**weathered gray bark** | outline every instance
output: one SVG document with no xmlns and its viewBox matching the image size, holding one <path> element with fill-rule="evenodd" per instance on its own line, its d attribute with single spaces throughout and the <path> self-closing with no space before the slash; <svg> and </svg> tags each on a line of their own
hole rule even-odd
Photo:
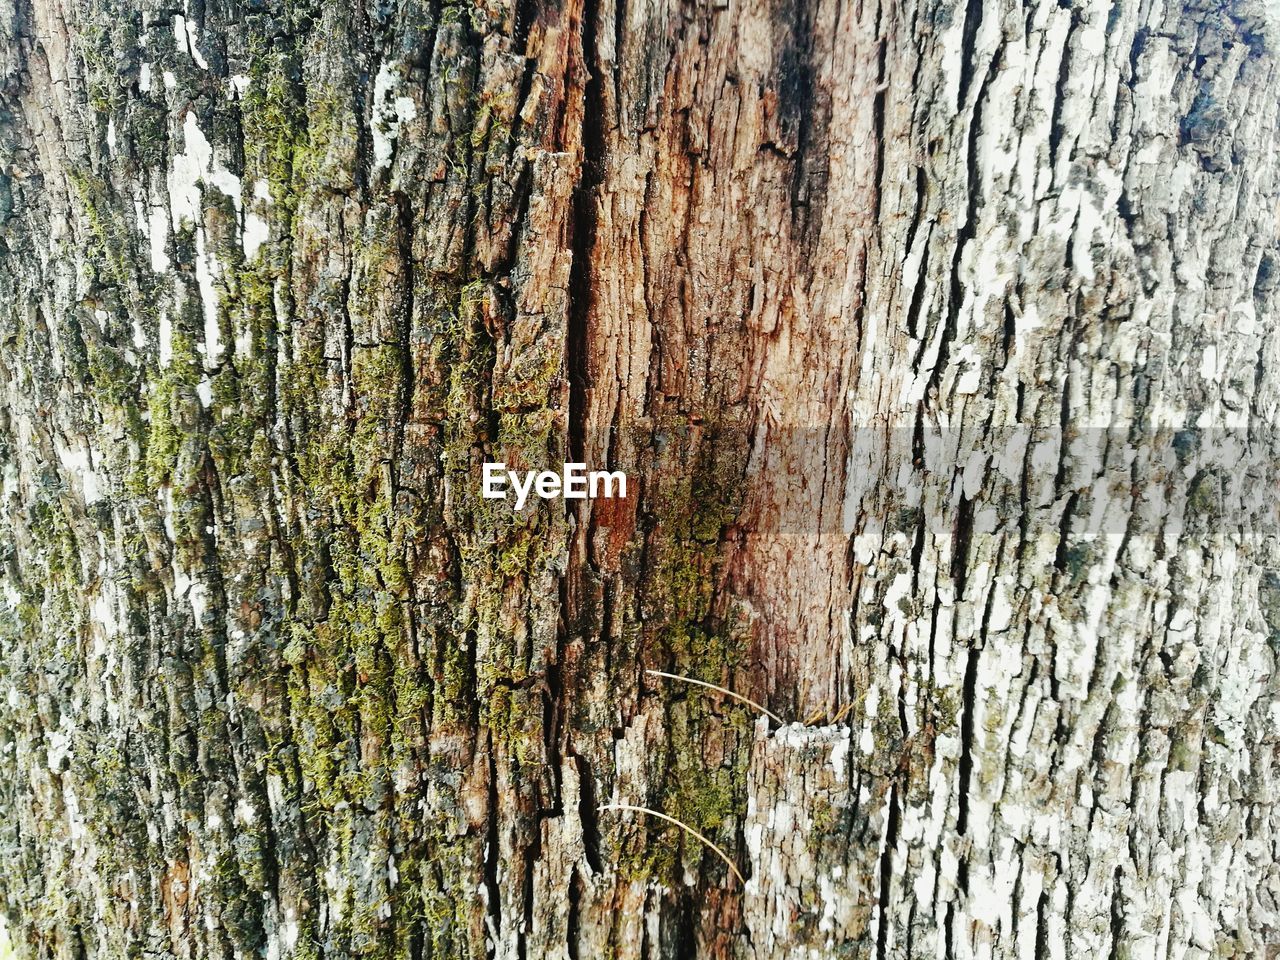
<svg viewBox="0 0 1280 960">
<path fill-rule="evenodd" d="M 0 870 L 0 892 L 20 956 L 342 958 L 1261 957 L 1280 942 L 1280 569 L 1273 423 L 1280 400 L 1280 23 L 1261 3 L 745 2 L 388 3 L 0 0 Z M 481 461 L 627 467 L 633 496 L 526 512 L 478 498 Z M 673 827 L 598 807 L 612 801 L 661 808 L 729 850 L 748 882 Z M 644 673 L 649 668 L 728 684 L 793 722 L 774 729 L 747 708 Z"/>
</svg>

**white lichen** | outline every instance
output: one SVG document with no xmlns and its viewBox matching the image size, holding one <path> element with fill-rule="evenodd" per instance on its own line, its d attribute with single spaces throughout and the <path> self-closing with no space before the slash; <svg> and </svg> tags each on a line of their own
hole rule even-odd
<svg viewBox="0 0 1280 960">
<path fill-rule="evenodd" d="M 415 119 L 417 115 L 416 105 L 412 98 L 405 96 L 393 96 L 396 87 L 400 81 L 400 65 L 398 60 L 388 60 L 381 65 L 375 78 L 371 124 L 375 170 L 389 166 L 399 134 L 401 124 Z"/>
<path fill-rule="evenodd" d="M 203 352 L 207 363 L 212 366 L 220 362 L 222 346 L 218 318 L 219 298 L 216 284 L 222 273 L 221 265 L 208 244 L 203 219 L 203 191 L 205 187 L 215 188 L 231 199 L 238 217 L 242 214 L 241 181 L 224 166 L 200 128 L 192 110 L 187 112 L 183 125 L 184 149 L 173 157 L 168 182 L 172 227 L 176 232 L 184 222 L 193 225 L 195 234 L 195 275 L 205 320 Z"/>
<path fill-rule="evenodd" d="M 198 67 L 205 70 L 209 70 L 209 65 L 201 53 L 198 46 L 198 29 L 185 15 L 175 14 L 172 22 L 176 45 L 178 49 L 189 54 Z"/>
</svg>

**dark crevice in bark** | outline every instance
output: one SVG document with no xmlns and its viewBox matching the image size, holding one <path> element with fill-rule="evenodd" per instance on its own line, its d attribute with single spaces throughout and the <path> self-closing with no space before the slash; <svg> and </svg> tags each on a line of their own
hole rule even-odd
<svg viewBox="0 0 1280 960">
<path fill-rule="evenodd" d="M 931 387 L 935 387 L 947 368 L 950 355 L 950 343 L 954 337 L 963 303 L 964 285 L 960 276 L 962 255 L 965 248 L 976 236 L 978 212 L 982 204 L 979 158 L 979 142 L 982 130 L 982 113 L 987 88 L 994 77 L 1003 49 L 1003 43 L 992 56 L 980 88 L 974 98 L 974 103 L 966 137 L 966 203 L 964 220 L 956 234 L 950 269 L 949 293 L 943 331 L 937 359 L 931 377 Z M 966 57 L 962 82 L 965 74 L 973 69 L 970 58 Z"/>
<path fill-rule="evenodd" d="M 527 45 L 530 28 L 537 18 L 537 13 L 540 7 L 538 0 L 516 0 L 513 27 L 513 40 L 515 49 L 522 55 L 527 55 L 528 51 Z M 524 98 L 517 101 L 522 103 Z"/>
<path fill-rule="evenodd" d="M 1058 437 L 1063 446 L 1060 450 L 1054 481 L 1055 492 L 1064 490 L 1066 485 L 1066 465 L 1065 446 L 1069 433 L 1072 420 L 1071 395 L 1072 389 L 1072 370 L 1069 355 L 1063 366 L 1062 387 L 1058 402 Z"/>
<path fill-rule="evenodd" d="M 586 395 L 589 385 L 589 321 L 593 295 L 591 284 L 591 254 L 596 232 L 596 192 L 602 176 L 605 152 L 604 100 L 599 72 L 595 65 L 599 11 L 599 0 L 585 0 L 582 22 L 582 46 L 587 76 L 584 91 L 581 168 L 572 199 L 572 258 L 569 283 L 570 296 L 566 351 L 566 370 L 569 387 L 568 436 L 569 452 L 574 461 L 582 461 L 585 453 Z"/>
<path fill-rule="evenodd" d="M 1125 948 L 1124 931 L 1124 905 L 1121 887 L 1123 872 L 1121 866 L 1116 866 L 1113 877 L 1113 884 L 1110 915 L 1110 924 L 1111 942 L 1107 960 L 1121 960 L 1129 954 Z"/>
<path fill-rule="evenodd" d="M 340 282 L 337 300 L 341 324 L 340 353 L 340 359 L 342 376 L 342 390 L 345 401 L 345 422 L 349 444 L 353 433 L 356 421 L 355 396 L 352 367 L 353 361 L 354 333 L 351 312 L 353 262 L 344 219 L 339 218 L 337 244 L 342 254 L 343 271 Z"/>
<path fill-rule="evenodd" d="M 498 881 L 498 873 L 500 850 L 497 776 L 494 739 L 491 732 L 487 738 L 488 766 L 488 814 L 486 828 L 485 860 L 483 869 L 488 913 L 492 920 L 494 931 L 499 935 L 502 930 L 501 893 Z"/>
<path fill-rule="evenodd" d="M 1074 270 L 1073 265 L 1075 257 L 1075 239 L 1079 223 L 1079 209 L 1076 214 L 1066 235 L 1063 262 L 1063 284 L 1065 289 L 1071 285 Z M 1068 399 L 1064 396 L 1064 402 Z"/>
<path fill-rule="evenodd" d="M 1006 297 L 1003 312 L 1003 321 L 1001 333 L 1001 341 L 1002 365 L 1007 366 L 1012 358 L 1014 345 L 1016 340 L 1016 320 L 1010 300 Z"/>
<path fill-rule="evenodd" d="M 507 156 L 509 162 L 514 158 L 521 142 L 521 135 L 525 125 L 524 113 L 532 88 L 532 83 L 537 71 L 537 60 L 529 57 L 525 62 L 516 99 L 516 107 L 511 122 Z M 527 210 L 527 191 L 521 198 L 521 210 L 512 221 L 518 229 L 523 220 L 523 215 Z M 526 160 L 521 175 L 522 181 L 526 181 L 531 185 L 531 164 Z"/>
<path fill-rule="evenodd" d="M 1016 840 L 1012 844 L 1017 862 L 1017 871 L 1009 902 L 1022 905 L 1024 897 L 1024 874 L 1027 869 L 1025 857 L 1026 843 Z M 1009 941 L 1016 945 L 1019 941 L 1021 907 L 1012 911 Z"/>
<path fill-rule="evenodd" d="M 432 66 L 435 56 L 435 50 L 440 27 L 443 9 L 443 0 L 429 0 L 428 6 L 430 12 L 423 42 L 411 61 L 414 67 L 422 70 L 422 80 L 420 88 L 425 103 L 431 103 Z"/>
<path fill-rule="evenodd" d="M 1037 659 L 1032 659 L 1027 672 L 1027 681 L 1019 695 L 1017 707 L 1014 713 L 1015 725 L 1022 723 L 1025 717 L 1025 725 L 1032 724 L 1040 705 L 1039 699 L 1032 709 L 1030 717 L 1026 717 L 1028 702 L 1032 695 L 1041 693 L 1040 686 L 1038 682 L 1041 670 L 1041 662 Z M 1030 632 L 1030 625 L 1024 625 L 1021 637 L 1019 638 L 1021 649 L 1026 650 Z M 1004 769 L 1007 777 L 1010 771 L 1013 758 L 1011 751 L 1005 755 Z"/>
<path fill-rule="evenodd" d="M 550 798 L 550 808 L 543 811 L 558 814 L 563 812 L 563 799 L 561 734 L 566 706 L 566 698 L 562 680 L 564 638 L 568 635 L 562 625 L 558 631 L 557 660 L 547 665 L 545 672 L 545 687 L 541 695 L 543 703 L 542 730 L 546 755 L 546 763 L 550 770 L 553 794 Z M 569 606 L 565 601 L 562 594 L 562 610 L 567 610 Z"/>
<path fill-rule="evenodd" d="M 913 587 L 918 587 L 922 568 L 921 564 L 925 543 L 926 526 L 924 513 L 917 508 L 913 509 L 900 511 L 900 517 L 906 515 L 911 525 L 911 549 L 910 556 Z M 915 441 L 918 450 L 923 447 L 923 436 L 922 413 L 921 408 L 917 408 L 917 418 L 915 428 Z"/>
<path fill-rule="evenodd" d="M 931 605 L 927 655 L 928 677 L 936 676 L 936 642 L 938 635 L 938 626 L 939 614 L 942 607 L 940 603 L 935 602 Z M 927 708 L 929 712 L 929 722 L 933 723 L 938 714 L 938 702 L 936 698 L 931 696 L 927 702 Z M 936 735 L 936 727 L 930 735 L 929 749 L 931 759 Z"/>
<path fill-rule="evenodd" d="M 1078 494 L 1073 492 L 1069 495 L 1063 510 L 1058 541 L 1055 552 L 1054 563 L 1054 568 L 1060 575 L 1066 573 L 1071 565 L 1074 558 L 1071 547 L 1070 527 L 1078 499 Z"/>
<path fill-rule="evenodd" d="M 969 792 L 972 782 L 977 673 L 980 654 L 971 648 L 966 655 L 966 664 L 963 684 L 960 726 L 961 752 L 958 765 L 958 790 L 957 835 L 966 835 L 968 826 Z"/>
<path fill-rule="evenodd" d="M 390 457 L 392 490 L 390 494 L 393 500 L 399 480 L 397 473 L 400 462 L 406 428 L 410 421 L 415 383 L 412 352 L 410 347 L 414 310 L 414 261 L 412 248 L 413 238 L 413 205 L 408 196 L 399 190 L 393 195 L 398 209 L 398 230 L 399 258 L 404 274 L 405 301 L 398 332 L 401 381 L 399 385 L 396 420 Z"/>
<path fill-rule="evenodd" d="M 894 853 L 898 835 L 900 816 L 897 782 L 890 784 L 890 793 L 884 847 L 879 860 L 879 883 L 878 902 L 879 908 L 876 945 L 876 960 L 886 960 L 888 944 L 888 929 L 891 917 L 892 874 Z"/>
<path fill-rule="evenodd" d="M 1054 170 L 1063 134 L 1062 112 L 1065 100 L 1069 93 L 1071 58 L 1071 43 L 1076 27 L 1076 15 L 1072 13 L 1067 35 L 1064 40 L 1057 81 L 1055 88 L 1055 98 L 1051 116 L 1049 140 L 1049 162 L 1051 174 Z"/>
<path fill-rule="evenodd" d="M 928 189 L 928 177 L 923 165 L 917 164 L 915 168 L 914 182 L 915 190 L 915 201 L 911 219 L 908 225 L 903 246 L 903 254 L 908 256 L 914 245 L 915 239 L 922 222 Z M 908 315 L 908 327 L 914 336 L 919 336 L 916 326 L 916 319 L 918 315 L 920 294 L 913 291 L 913 306 Z M 921 275 L 927 274 L 927 261 L 922 261 Z"/>
<path fill-rule="evenodd" d="M 960 499 L 957 509 L 953 537 L 954 551 L 952 557 L 950 574 L 955 586 L 955 596 L 958 601 L 963 598 L 968 574 L 969 552 L 973 531 L 973 501 L 961 492 Z"/>
<path fill-rule="evenodd" d="M 698 960 L 697 941 L 696 935 L 698 906 L 693 897 L 681 897 L 678 913 L 674 960 Z"/>
<path fill-rule="evenodd" d="M 468 695 L 465 697 L 468 721 L 472 728 L 478 728 L 480 724 L 480 715 L 481 709 L 480 698 L 476 696 L 478 669 L 477 671 L 478 641 L 474 630 L 467 630 L 461 639 L 464 653 L 465 669 L 463 683 Z M 438 654 L 440 658 L 439 675 L 444 675 L 445 671 L 443 661 L 445 654 L 441 647 Z"/>
<path fill-rule="evenodd" d="M 371 103 L 369 87 L 371 80 L 370 61 L 374 59 L 371 49 L 371 26 L 366 8 L 363 4 L 352 4 L 352 16 L 351 39 L 353 48 L 350 55 L 354 65 L 364 63 L 363 69 L 358 68 L 351 90 L 352 108 L 356 117 L 362 118 L 363 122 L 356 123 L 356 152 L 361 161 L 352 165 L 353 188 L 356 196 L 367 199 L 371 191 L 371 174 L 374 155 L 372 133 L 372 112 L 377 106 Z"/>
<path fill-rule="evenodd" d="M 777 50 L 774 73 L 777 83 L 780 134 L 784 142 L 783 152 L 790 155 L 792 165 L 790 190 L 792 218 L 806 244 L 812 247 L 820 230 L 829 162 L 825 123 L 831 107 L 819 93 L 815 80 L 816 66 L 814 62 L 814 13 L 809 0 L 786 0 L 774 14 L 774 31 Z"/>
<path fill-rule="evenodd" d="M 961 41 L 962 61 L 959 83 L 957 109 L 963 109 L 976 72 L 976 65 L 973 58 L 977 34 L 983 19 L 983 0 L 967 0 Z"/>
<path fill-rule="evenodd" d="M 1036 914 L 1035 957 L 1050 957 L 1048 919 L 1050 909 L 1048 888 L 1046 884 L 1046 888 L 1042 890 L 1037 901 Z"/>
<path fill-rule="evenodd" d="M 1065 906 L 1061 917 L 1066 950 L 1065 956 L 1074 956 L 1072 947 L 1075 909 L 1076 885 L 1071 883 L 1066 884 Z"/>
<path fill-rule="evenodd" d="M 1144 25 L 1136 31 L 1130 50 L 1128 58 L 1129 66 L 1129 72 L 1124 81 L 1132 93 L 1136 92 L 1136 88 L 1139 63 L 1145 53 L 1151 34 L 1150 28 Z"/>
<path fill-rule="evenodd" d="M 567 891 L 566 949 L 568 960 L 579 960 L 580 914 L 580 907 L 583 890 L 583 885 L 579 871 L 575 867 L 571 871 Z"/>
<path fill-rule="evenodd" d="M 535 929 L 535 872 L 537 863 L 541 855 L 542 831 L 540 823 L 535 819 L 531 828 L 525 831 L 530 838 L 529 846 L 525 851 L 522 875 L 522 920 L 517 930 L 517 955 L 520 960 L 528 960 L 528 934 Z"/>
<path fill-rule="evenodd" d="M 988 636 L 991 617 L 996 597 L 996 592 L 994 589 L 986 592 L 980 622 L 978 637 L 983 644 Z M 992 551 L 995 556 L 1000 556 L 1005 542 L 1004 534 L 1000 533 Z"/>
<path fill-rule="evenodd" d="M 641 927 L 641 937 L 639 953 L 639 960 L 649 960 L 651 953 L 650 941 L 648 933 L 649 928 L 647 924 Z M 616 944 L 617 940 L 617 928 L 616 925 L 611 929 L 610 938 L 611 944 Z"/>
<path fill-rule="evenodd" d="M 926 247 L 921 262 L 920 271 L 914 279 L 907 315 L 907 327 L 913 337 L 919 340 L 919 347 L 912 359 L 913 366 L 918 366 L 920 360 L 928 346 L 928 342 L 920 328 L 920 319 L 929 270 L 929 242 L 932 236 L 931 228 L 925 241 Z M 918 178 L 923 179 L 923 169 L 918 169 Z M 906 250 L 910 250 L 909 245 Z"/>
<path fill-rule="evenodd" d="M 579 817 L 581 822 L 584 857 L 594 873 L 598 875 L 604 873 L 600 850 L 601 846 L 601 835 L 597 811 L 598 807 L 594 776 L 590 765 L 585 757 L 575 754 L 573 758 L 577 767 L 579 778 Z"/>
<path fill-rule="evenodd" d="M 898 684 L 897 702 L 899 726 L 899 736 L 905 741 L 909 734 L 907 699 L 907 684 L 905 681 Z M 909 743 L 903 742 L 900 768 L 906 775 L 910 763 L 912 747 Z M 904 677 L 908 675 L 910 668 L 904 653 L 900 650 L 897 655 Z"/>
<path fill-rule="evenodd" d="M 878 6 L 877 11 L 875 36 L 879 37 L 877 59 L 877 84 L 873 102 L 873 131 L 875 155 L 874 170 L 874 177 L 876 205 L 872 215 L 877 218 L 884 205 L 882 201 L 885 147 L 885 110 L 887 94 L 889 87 L 887 80 L 887 62 L 888 42 L 880 35 L 880 27 L 883 9 Z"/>
<path fill-rule="evenodd" d="M 1093 775 L 1095 796 L 1105 796 L 1106 786 L 1108 755 L 1108 735 L 1115 719 L 1116 706 L 1113 701 L 1107 707 L 1094 733 L 1090 757 L 1093 768 Z M 1086 702 L 1093 699 L 1095 684 L 1092 678 L 1086 693 Z M 1104 660 L 1100 652 L 1094 659 L 1099 662 Z"/>
<path fill-rule="evenodd" d="M 624 57 L 624 46 L 626 38 L 626 22 L 627 0 L 614 0 L 614 40 L 615 62 L 613 71 L 614 107 L 620 119 L 623 115 L 623 83 L 622 72 L 618 67 L 618 61 Z"/>
<path fill-rule="evenodd" d="M 1269 291 L 1274 290 L 1280 282 L 1280 254 L 1269 252 L 1263 252 L 1259 259 L 1251 292 L 1254 300 L 1261 307 Z"/>
</svg>

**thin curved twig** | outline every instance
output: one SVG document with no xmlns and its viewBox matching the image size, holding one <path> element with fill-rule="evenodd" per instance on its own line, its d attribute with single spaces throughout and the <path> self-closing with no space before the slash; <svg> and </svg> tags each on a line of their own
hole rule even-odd
<svg viewBox="0 0 1280 960">
<path fill-rule="evenodd" d="M 646 673 L 699 686 L 716 691 L 751 707 L 770 718 L 780 726 L 786 725 L 779 717 L 760 704 L 742 695 L 717 685 L 685 676 L 654 670 L 645 670 Z"/>
<path fill-rule="evenodd" d="M 679 820 L 658 811 L 645 807 L 619 803 L 603 804 L 598 809 L 599 811 L 612 810 L 628 811 L 647 814 L 677 826 L 698 840 L 721 858 L 741 883 L 745 886 L 745 880 L 737 867 L 724 850 L 710 840 L 705 836 Z"/>
</svg>

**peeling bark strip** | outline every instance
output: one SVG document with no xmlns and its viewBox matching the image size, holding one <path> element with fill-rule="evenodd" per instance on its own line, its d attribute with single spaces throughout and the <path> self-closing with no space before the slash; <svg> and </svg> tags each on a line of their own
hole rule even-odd
<svg viewBox="0 0 1280 960">
<path fill-rule="evenodd" d="M 1266 3 L 727 1 L 694 4 L 251 0 L 10 0 L 0 4 L 0 869 L 0 893 L 20 955 L 44 958 L 786 958 L 1263 958 L 1280 943 L 1280 557 L 1273 480 L 1280 399 L 1280 21 Z M 571 462 L 628 472 L 627 498 L 536 502 L 521 513 L 479 495 L 485 461 L 528 472 Z M 658 818 L 598 813 L 621 802 L 661 811 L 741 864 L 744 885 L 707 846 Z M 772 726 L 735 698 L 651 671 L 721 687 L 789 722 Z M 1207 453 L 1206 436 L 1228 436 L 1238 457 Z"/>
</svg>

